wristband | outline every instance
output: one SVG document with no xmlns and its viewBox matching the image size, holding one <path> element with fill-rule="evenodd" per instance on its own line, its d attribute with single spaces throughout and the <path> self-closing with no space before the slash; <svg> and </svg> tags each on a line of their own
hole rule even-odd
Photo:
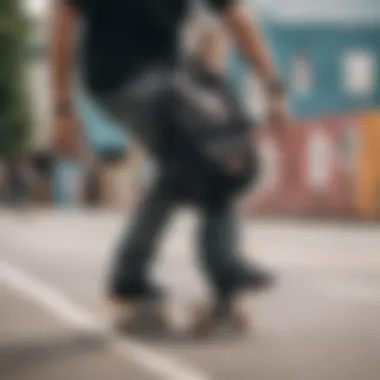
<svg viewBox="0 0 380 380">
<path fill-rule="evenodd" d="M 62 117 L 67 116 L 72 114 L 73 110 L 72 106 L 70 103 L 66 102 L 61 102 L 63 103 L 57 103 L 54 108 L 54 115 L 57 116 Z"/>
<path fill-rule="evenodd" d="M 283 84 L 280 80 L 275 80 L 277 81 L 272 82 L 269 87 L 269 94 L 272 96 L 282 96 L 286 94 L 285 88 Z"/>
</svg>

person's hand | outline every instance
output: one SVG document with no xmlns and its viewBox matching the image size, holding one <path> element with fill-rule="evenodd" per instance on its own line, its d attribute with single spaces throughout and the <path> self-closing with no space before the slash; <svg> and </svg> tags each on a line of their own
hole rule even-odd
<svg viewBox="0 0 380 380">
<path fill-rule="evenodd" d="M 281 95 L 276 95 L 271 97 L 270 96 L 268 107 L 268 122 L 271 129 L 273 130 L 276 137 L 282 143 L 286 143 L 287 136 L 291 121 L 291 119 L 287 102 L 285 96 Z"/>
<path fill-rule="evenodd" d="M 63 113 L 59 113 L 54 116 L 53 123 L 53 146 L 54 154 L 59 157 L 63 157 L 74 160 L 78 159 L 81 153 L 83 140 L 82 139 L 82 130 L 78 120 L 74 112 L 72 111 L 68 111 Z"/>
<path fill-rule="evenodd" d="M 268 107 L 268 119 L 270 126 L 280 131 L 289 126 L 290 120 L 290 115 L 288 105 L 285 96 L 278 95 L 270 97 Z"/>
</svg>

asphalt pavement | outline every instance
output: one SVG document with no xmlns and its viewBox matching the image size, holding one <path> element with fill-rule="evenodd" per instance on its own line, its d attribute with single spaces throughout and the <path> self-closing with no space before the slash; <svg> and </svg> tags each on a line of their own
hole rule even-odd
<svg viewBox="0 0 380 380">
<path fill-rule="evenodd" d="M 189 322 L 189 310 L 194 302 L 206 298 L 207 290 L 196 264 L 195 246 L 191 240 L 196 228 L 196 218 L 186 213 L 181 213 L 171 227 L 163 244 L 155 268 L 155 277 L 169 289 L 168 311 L 173 322 L 173 333 L 159 337 L 150 336 L 114 337 L 107 328 L 107 320 L 102 296 L 103 282 L 117 237 L 127 223 L 121 215 L 103 211 L 89 212 L 79 211 L 35 210 L 16 212 L 0 210 L 0 379 L 57 380 L 107 379 L 152 380 L 374 380 L 380 379 L 380 225 L 365 226 L 350 224 L 285 221 L 245 221 L 243 249 L 250 258 L 258 259 L 277 272 L 280 283 L 271 293 L 246 300 L 253 324 L 244 336 L 218 335 L 198 340 L 183 332 Z"/>
</svg>

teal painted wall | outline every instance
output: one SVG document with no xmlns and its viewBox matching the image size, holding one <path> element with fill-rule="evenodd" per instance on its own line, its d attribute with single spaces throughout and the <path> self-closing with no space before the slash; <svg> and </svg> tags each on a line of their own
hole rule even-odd
<svg viewBox="0 0 380 380">
<path fill-rule="evenodd" d="M 347 26 L 298 25 L 294 26 L 284 25 L 275 25 L 271 28 L 270 37 L 279 66 L 283 78 L 291 78 L 294 54 L 304 51 L 309 57 L 312 65 L 313 85 L 309 94 L 305 95 L 292 94 L 292 106 L 296 115 L 305 116 L 336 113 L 353 111 L 365 108 L 371 108 L 380 105 L 380 27 L 368 26 L 353 27 Z M 369 51 L 375 55 L 376 65 L 376 71 L 374 81 L 377 85 L 373 93 L 357 96 L 345 92 L 342 65 L 344 54 L 353 50 L 362 50 Z"/>
<path fill-rule="evenodd" d="M 311 60 L 313 80 L 313 87 L 308 95 L 302 95 L 291 93 L 291 105 L 294 114 L 299 117 L 315 116 L 345 112 L 349 112 L 365 108 L 372 108 L 380 105 L 380 26 L 370 25 L 359 25 L 355 26 L 334 24 L 284 24 L 272 22 L 267 22 L 263 28 L 264 34 L 270 43 L 280 72 L 286 83 L 292 75 L 294 54 L 305 52 Z M 342 61 L 344 53 L 356 49 L 372 51 L 375 56 L 376 64 L 376 72 L 374 80 L 376 84 L 374 93 L 362 96 L 355 96 L 345 93 L 343 83 Z M 246 76 L 250 74 L 236 54 L 230 57 L 229 74 L 239 91 L 243 95 Z"/>
<path fill-rule="evenodd" d="M 294 55 L 298 52 L 306 52 L 311 61 L 313 74 L 313 87 L 308 95 L 302 95 L 291 93 L 291 108 L 296 117 L 304 117 L 351 112 L 365 108 L 372 108 L 380 105 L 380 26 L 374 25 L 327 24 L 317 23 L 283 23 L 266 20 L 262 25 L 263 32 L 271 46 L 279 70 L 285 80 L 291 78 Z M 343 85 L 342 61 L 344 52 L 358 49 L 372 51 L 375 55 L 377 71 L 374 80 L 377 85 L 374 93 L 363 96 L 355 96 L 345 93 Z M 78 107 L 88 131 L 88 135 L 92 144 L 96 150 L 112 148 L 118 151 L 125 142 L 120 131 L 120 126 L 103 115 L 94 103 L 83 94 L 78 95 Z M 229 56 L 228 75 L 232 85 L 240 95 L 244 97 L 244 87 L 247 83 L 246 77 L 249 73 L 238 53 L 235 52 Z"/>
<path fill-rule="evenodd" d="M 118 152 L 124 152 L 127 141 L 127 128 L 111 118 L 103 112 L 101 108 L 97 104 L 90 96 L 83 91 L 78 90 L 75 96 L 76 107 L 80 119 L 84 128 L 88 142 L 94 151 L 100 153 L 105 150 L 112 150 Z"/>
<path fill-rule="evenodd" d="M 53 169 L 53 175 L 52 179 L 53 189 L 53 199 L 55 204 L 64 207 L 68 207 L 76 205 L 77 203 L 76 195 L 77 187 L 82 185 L 83 175 L 82 168 L 78 165 L 72 162 L 60 159 L 55 162 Z"/>
</svg>

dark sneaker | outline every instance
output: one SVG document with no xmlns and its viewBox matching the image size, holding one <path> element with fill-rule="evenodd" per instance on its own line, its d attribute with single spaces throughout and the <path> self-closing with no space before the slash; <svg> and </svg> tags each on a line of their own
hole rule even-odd
<svg viewBox="0 0 380 380">
<path fill-rule="evenodd" d="M 218 281 L 217 288 L 217 292 L 223 296 L 227 296 L 231 294 L 252 290 L 253 291 L 263 291 L 272 287 L 275 282 L 275 277 L 273 273 L 263 268 L 256 264 L 247 265 L 243 266 L 240 265 L 230 268 L 229 272 Z"/>
<path fill-rule="evenodd" d="M 163 290 L 159 287 L 152 283 L 148 281 L 135 281 L 125 281 L 114 284 L 112 284 L 108 292 L 109 298 L 113 299 L 117 299 L 124 300 L 122 299 L 133 300 L 160 300 L 163 296 Z"/>
</svg>

